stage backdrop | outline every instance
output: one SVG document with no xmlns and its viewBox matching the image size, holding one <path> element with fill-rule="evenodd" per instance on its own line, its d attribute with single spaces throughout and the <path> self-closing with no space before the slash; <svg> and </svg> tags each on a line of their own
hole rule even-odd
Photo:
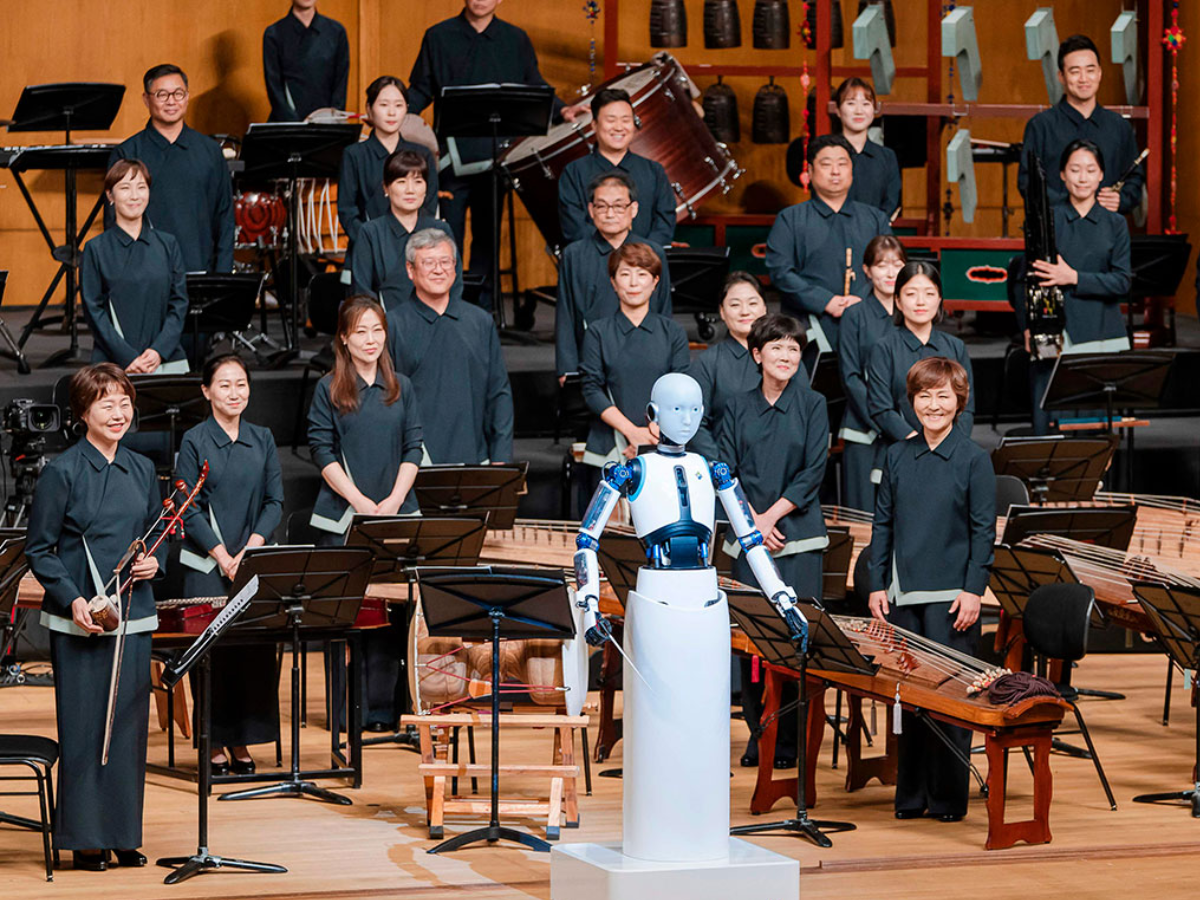
<svg viewBox="0 0 1200 900">
<path fill-rule="evenodd" d="M 76 80 L 126 83 L 125 103 L 111 132 L 77 134 L 76 141 L 119 141 L 146 124 L 139 77 L 149 66 L 170 60 L 189 72 L 192 94 L 189 124 L 207 133 L 239 133 L 269 113 L 262 82 L 261 37 L 263 29 L 289 9 L 286 0 L 193 0 L 186 4 L 153 3 L 148 0 L 45 0 L 35 3 L 7 3 L 0 38 L 0 116 L 10 114 L 24 84 Z M 321 0 L 320 11 L 342 22 L 348 31 L 352 55 L 348 106 L 361 110 L 365 85 L 381 73 L 408 77 L 426 27 L 461 10 L 461 0 Z M 1022 23 L 1042 2 L 1037 0 L 974 4 L 983 60 L 982 103 L 1046 103 L 1040 65 L 1025 60 Z M 538 52 L 542 73 L 568 102 L 588 83 L 588 28 L 581 0 L 504 0 L 501 15 L 527 30 Z M 806 196 L 784 177 L 785 145 L 755 145 L 749 139 L 752 98 L 764 79 L 740 77 L 725 79 L 738 93 L 743 140 L 731 148 L 746 172 L 732 192 L 704 208 L 724 212 L 773 212 Z M 0 174 L 0 267 L 11 270 L 6 305 L 35 303 L 56 268 L 12 179 L 6 171 Z M 797 38 L 789 51 L 753 50 L 750 23 L 754 0 L 742 1 L 743 47 L 708 51 L 703 46 L 703 2 L 688 0 L 689 46 L 672 51 L 683 64 L 798 65 L 802 55 Z M 1123 103 L 1120 68 L 1108 62 L 1108 29 L 1124 4 L 1119 0 L 1058 0 L 1053 4 L 1060 37 L 1079 30 L 1093 35 L 1105 58 L 1102 102 Z M 956 210 L 948 225 L 949 234 L 986 236 L 1000 234 L 1000 169 L 990 164 L 977 167 L 979 207 L 974 224 L 965 224 Z M 926 0 L 895 0 L 898 40 L 894 58 L 898 67 L 922 65 L 925 52 Z M 1200 233 L 1200 217 L 1193 202 L 1200 173 L 1199 140 L 1190 128 L 1179 129 L 1180 230 Z M 517 235 L 522 287 L 553 283 L 555 272 L 523 207 L 517 203 Z M 641 62 L 653 55 L 647 36 L 650 0 L 622 0 L 619 60 Z M 64 211 L 61 173 L 39 173 L 28 180 L 56 240 L 61 240 Z M 1200 66 L 1191 63 L 1196 50 L 1189 43 L 1180 58 L 1181 123 L 1193 118 L 1200 92 Z M 976 138 L 1020 140 L 1023 122 L 989 119 L 966 123 Z M 909 170 L 904 174 L 905 217 L 924 215 L 925 172 Z M 797 78 L 777 82 L 789 93 L 793 137 L 801 130 L 803 97 Z M 917 102 L 926 98 L 924 80 L 900 78 L 890 98 Z M 61 134 L 3 134 L 4 145 L 57 143 Z M 99 176 L 80 178 L 82 217 L 100 188 Z M 1195 311 L 1191 273 L 1180 290 L 1179 309 Z M 1010 203 L 1018 208 L 1009 232 L 1018 235 L 1021 217 L 1013 170 L 1010 174 Z M 597 80 L 603 79 L 603 15 L 597 25 Z M 842 0 L 848 46 L 857 0 Z M 848 49 L 835 52 L 835 64 L 853 64 Z M 790 2 L 793 26 L 800 24 L 800 2 Z M 1184 29 L 1200 28 L 1185 11 Z M 715 79 L 696 77 L 702 90 Z"/>
</svg>

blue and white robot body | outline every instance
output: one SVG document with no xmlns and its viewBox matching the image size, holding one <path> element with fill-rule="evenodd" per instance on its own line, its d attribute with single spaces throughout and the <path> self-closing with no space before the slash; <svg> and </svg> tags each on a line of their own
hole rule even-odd
<svg viewBox="0 0 1200 900">
<path fill-rule="evenodd" d="M 684 539 L 693 538 L 697 541 L 703 562 L 698 565 L 707 565 L 707 553 L 713 530 L 715 494 L 708 463 L 703 456 L 691 452 L 676 456 L 655 452 L 640 456 L 636 461 L 640 470 L 637 486 L 628 496 L 633 527 L 637 535 L 647 546 L 649 563 L 656 567 L 696 568 L 698 564 L 694 559 L 669 558 L 666 548 L 673 544 L 680 548 Z M 654 547 L 663 547 L 662 553 L 655 555 Z"/>
</svg>

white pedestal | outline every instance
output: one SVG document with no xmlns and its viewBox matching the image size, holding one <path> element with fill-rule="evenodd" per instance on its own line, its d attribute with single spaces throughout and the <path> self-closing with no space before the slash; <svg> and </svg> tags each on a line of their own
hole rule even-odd
<svg viewBox="0 0 1200 900">
<path fill-rule="evenodd" d="M 674 863 L 642 860 L 623 856 L 620 843 L 584 843 L 557 845 L 551 850 L 551 900 L 710 900 L 727 900 L 741 896 L 752 896 L 757 900 L 799 900 L 799 862 L 735 838 L 729 838 L 729 858 L 703 862 Z"/>
</svg>

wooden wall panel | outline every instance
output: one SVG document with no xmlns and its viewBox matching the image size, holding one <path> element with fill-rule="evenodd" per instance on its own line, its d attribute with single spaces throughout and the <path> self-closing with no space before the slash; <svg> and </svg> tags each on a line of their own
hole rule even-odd
<svg viewBox="0 0 1200 900">
<path fill-rule="evenodd" d="M 267 107 L 261 72 L 261 31 L 287 9 L 286 0 L 196 0 L 184 5 L 154 4 L 145 0 L 116 4 L 102 0 L 44 0 L 40 3 L 6 5 L 5 27 L 0 32 L 0 116 L 12 109 L 24 83 L 75 79 L 119 81 L 129 86 L 122 112 L 106 140 L 127 136 L 145 123 L 138 80 L 149 64 L 172 59 L 189 71 L 193 91 L 190 124 L 204 131 L 242 131 L 249 122 L 265 118 Z M 347 26 L 352 52 L 349 107 L 361 109 L 364 86 L 379 73 L 409 76 L 425 27 L 458 12 L 461 0 L 321 0 L 321 10 Z M 1008 0 L 974 4 L 983 61 L 982 102 L 1045 103 L 1040 67 L 1024 58 L 1022 22 L 1046 0 Z M 588 27 L 579 0 L 504 0 L 501 16 L 527 30 L 537 48 L 542 72 L 568 101 L 588 82 Z M 749 141 L 753 97 L 763 79 L 727 78 L 738 93 L 744 138 L 732 150 L 747 171 L 733 191 L 707 208 L 726 212 L 763 211 L 804 198 L 785 178 L 784 145 L 762 146 Z M 0 172 L 0 267 L 11 268 L 9 303 L 34 301 L 54 270 L 10 175 Z M 688 0 L 689 46 L 673 51 L 685 66 L 705 63 L 798 65 L 804 55 L 797 38 L 788 51 L 760 51 L 751 47 L 752 0 L 741 0 L 743 47 L 708 51 L 703 46 L 703 2 Z M 1057 0 L 1053 3 L 1060 36 L 1079 30 L 1092 34 L 1107 58 L 1108 27 L 1128 0 Z M 894 56 L 899 67 L 924 65 L 927 0 L 894 0 L 899 34 Z M 980 205 L 974 224 L 966 224 L 956 210 L 947 230 L 954 235 L 997 235 L 1000 228 L 1000 170 L 991 165 L 978 167 Z M 640 63 L 653 54 L 647 37 L 650 0 L 622 0 L 620 60 Z M 1180 229 L 1200 228 L 1191 188 L 1199 174 L 1197 137 L 1186 127 L 1180 132 Z M 541 239 L 519 202 L 517 232 L 525 286 L 553 281 L 553 268 L 540 252 Z M 62 230 L 61 175 L 45 173 L 32 182 L 56 234 Z M 1189 43 L 1181 59 L 1181 120 L 1186 121 L 1200 89 L 1200 67 L 1188 63 L 1195 50 Z M 997 140 L 1020 140 L 1023 121 L 991 119 L 963 123 L 975 136 Z M 905 216 L 922 215 L 925 197 L 925 172 L 905 172 Z M 1123 102 L 1120 69 L 1106 61 L 1101 96 L 1106 103 Z M 803 99 L 797 78 L 779 80 L 789 95 L 793 136 L 800 133 Z M 923 79 L 898 78 L 892 99 L 925 100 Z M 4 135 L 5 144 L 49 142 L 52 135 Z M 856 0 L 842 0 L 848 46 Z M 597 24 L 598 80 L 603 79 L 603 19 Z M 834 65 L 854 65 L 848 49 L 834 52 Z M 1010 201 L 1019 208 L 1014 171 L 1010 175 Z M 1190 278 L 1179 305 L 1191 307 Z M 791 5 L 793 25 L 799 26 L 800 2 Z M 701 89 L 716 79 L 697 75 Z M 99 182 L 94 178 L 83 185 L 93 191 Z M 1200 27 L 1187 19 L 1185 8 L 1184 28 Z"/>
</svg>

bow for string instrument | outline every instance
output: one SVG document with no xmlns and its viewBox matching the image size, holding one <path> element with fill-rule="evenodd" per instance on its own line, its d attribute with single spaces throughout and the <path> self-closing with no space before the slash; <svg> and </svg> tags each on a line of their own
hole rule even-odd
<svg viewBox="0 0 1200 900">
<path fill-rule="evenodd" d="M 111 741 L 123 654 L 132 602 L 134 580 L 132 573 L 123 581 L 120 574 L 127 564 L 154 554 L 164 541 L 174 534 L 183 535 L 183 514 L 195 500 L 207 478 L 209 467 L 206 460 L 202 466 L 195 485 L 190 491 L 182 478 L 175 481 L 171 495 L 164 500 L 159 517 L 143 536 L 133 541 L 114 569 L 114 573 L 101 594 L 90 601 L 89 609 L 94 621 L 107 631 L 117 630 L 111 673 L 101 760 L 102 767 L 107 764 Z M 154 532 L 161 527 L 161 533 L 148 548 L 146 543 Z M 123 610 L 119 604 L 123 591 L 127 594 Z M 176 504 L 176 494 L 184 494 L 183 499 Z M 113 595 L 108 594 L 115 583 L 116 589 Z"/>
</svg>

